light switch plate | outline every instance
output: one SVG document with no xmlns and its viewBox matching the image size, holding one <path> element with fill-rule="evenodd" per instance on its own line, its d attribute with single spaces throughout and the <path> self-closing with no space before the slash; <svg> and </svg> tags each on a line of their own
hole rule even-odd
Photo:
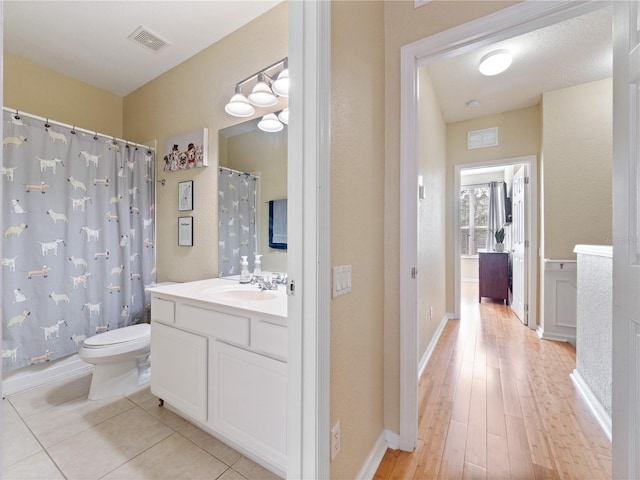
<svg viewBox="0 0 640 480">
<path fill-rule="evenodd" d="M 351 292 L 352 279 L 351 278 L 351 272 L 352 270 L 351 265 L 342 265 L 338 266 L 333 266 L 333 284 L 332 295 L 334 298 Z"/>
</svg>

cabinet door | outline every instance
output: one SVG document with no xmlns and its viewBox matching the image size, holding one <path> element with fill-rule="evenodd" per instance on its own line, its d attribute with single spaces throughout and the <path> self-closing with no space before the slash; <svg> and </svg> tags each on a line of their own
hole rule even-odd
<svg viewBox="0 0 640 480">
<path fill-rule="evenodd" d="M 210 371 L 209 402 L 210 400 L 209 426 L 247 447 L 257 454 L 286 470 L 286 415 L 287 367 L 286 363 L 217 341 L 212 341 L 209 365 Z"/>
<path fill-rule="evenodd" d="M 203 422 L 207 421 L 207 338 L 155 322 L 151 322 L 151 389 L 152 393 L 189 415 Z"/>
</svg>

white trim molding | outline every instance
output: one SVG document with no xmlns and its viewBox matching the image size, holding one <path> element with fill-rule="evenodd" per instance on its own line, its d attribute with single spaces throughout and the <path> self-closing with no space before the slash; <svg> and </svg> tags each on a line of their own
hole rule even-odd
<svg viewBox="0 0 640 480">
<path fill-rule="evenodd" d="M 593 416 L 611 443 L 612 440 L 612 422 L 610 417 L 577 370 L 578 369 L 574 369 L 570 376 L 573 383 L 581 397 L 587 404 Z"/>
<path fill-rule="evenodd" d="M 450 313 L 446 313 L 443 317 L 431 340 L 424 353 L 420 361 L 418 369 L 418 382 L 422 376 L 433 353 L 437 344 L 448 321 L 455 318 L 454 314 Z"/>
<path fill-rule="evenodd" d="M 355 478 L 358 480 L 371 480 L 373 479 L 380 464 L 388 448 L 385 434 L 386 432 L 381 433 L 361 467 Z"/>
<path fill-rule="evenodd" d="M 330 478 L 329 446 L 330 370 L 329 358 L 330 340 L 330 163 L 331 3 L 326 1 L 289 2 L 289 68 L 292 81 L 289 102 L 292 117 L 299 119 L 289 126 L 289 156 L 298 160 L 289 163 L 288 177 L 290 236 L 288 260 L 289 278 L 294 282 L 295 294 L 289 298 L 288 308 L 289 318 L 294 319 L 289 325 L 287 420 L 287 478 Z"/>
</svg>

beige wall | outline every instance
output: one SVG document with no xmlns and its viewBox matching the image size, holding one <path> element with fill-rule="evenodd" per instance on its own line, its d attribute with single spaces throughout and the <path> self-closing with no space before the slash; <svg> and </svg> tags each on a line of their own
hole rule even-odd
<svg viewBox="0 0 640 480">
<path fill-rule="evenodd" d="M 332 2 L 331 65 L 331 265 L 352 264 L 352 293 L 331 300 L 331 409 L 330 413 L 331 425 L 341 420 L 341 450 L 331 465 L 331 479 L 353 479 L 383 431 L 383 305 L 385 272 L 383 255 L 384 165 L 384 3 L 376 2 Z"/>
<path fill-rule="evenodd" d="M 447 265 L 447 307 L 449 312 L 454 312 L 454 257 L 455 253 L 454 242 L 455 222 L 454 218 L 455 198 L 455 166 L 529 155 L 539 156 L 541 144 L 540 109 L 538 105 L 517 110 L 449 124 L 447 130 L 447 192 L 451 192 L 447 198 L 447 249 L 446 253 Z M 499 146 L 467 150 L 467 131 L 483 129 L 498 126 Z"/>
<path fill-rule="evenodd" d="M 158 185 L 156 202 L 157 258 L 158 280 L 192 281 L 217 276 L 217 198 L 218 130 L 245 121 L 225 114 L 224 107 L 233 93 L 236 82 L 286 56 L 288 51 L 288 4 L 283 2 L 257 19 L 125 97 L 124 102 L 124 132 L 129 140 L 143 142 L 153 138 L 158 140 L 157 168 L 156 177 L 167 181 L 165 186 Z M 207 126 L 209 135 L 209 167 L 176 172 L 162 172 L 162 151 L 165 137 Z M 194 247 L 177 247 L 177 182 L 194 179 Z M 264 115 L 267 109 L 257 109 L 256 116 Z M 282 109 L 283 101 L 271 110 Z"/>
<path fill-rule="evenodd" d="M 123 134 L 122 115 L 122 98 L 103 90 L 71 78 L 4 51 L 4 69 L 3 73 L 4 91 L 3 105 L 46 118 L 100 133 L 121 138 Z"/>
<path fill-rule="evenodd" d="M 287 198 L 287 129 L 274 133 L 261 132 L 256 126 L 255 130 L 230 137 L 226 139 L 219 138 L 221 148 L 219 161 L 220 165 L 244 172 L 252 173 L 260 177 L 259 186 L 259 195 L 257 199 L 258 233 L 259 252 L 263 255 L 262 260 L 262 267 L 264 271 L 287 272 L 287 255 L 286 251 L 270 248 L 268 244 L 269 212 L 268 201 L 278 199 Z"/>
<path fill-rule="evenodd" d="M 441 321 L 447 312 L 445 303 L 446 291 L 446 266 L 443 254 L 446 248 L 445 211 L 446 147 L 446 124 L 443 118 L 434 88 L 427 70 L 423 67 L 419 73 L 419 90 L 418 121 L 419 143 L 418 147 L 419 167 L 419 174 L 423 176 L 423 182 L 425 189 L 425 198 L 418 201 L 418 298 L 419 344 L 418 357 L 422 358 Z"/>
<path fill-rule="evenodd" d="M 385 97 L 384 114 L 385 118 L 384 215 L 384 241 L 385 287 L 384 300 L 385 390 L 385 427 L 393 432 L 399 432 L 399 402 L 400 376 L 399 347 L 400 343 L 399 256 L 400 232 L 399 227 L 400 205 L 400 50 L 402 46 L 489 14 L 517 3 L 504 1 L 433 1 L 415 9 L 413 0 L 384 2 L 385 66 Z"/>
<path fill-rule="evenodd" d="M 612 230 L 612 85 L 611 78 L 570 88 L 544 93 L 542 104 L 543 135 L 542 140 L 542 161 L 544 174 L 541 187 L 544 212 L 544 233 L 543 246 L 544 258 L 555 259 L 574 259 L 573 247 L 577 244 L 611 244 Z"/>
</svg>

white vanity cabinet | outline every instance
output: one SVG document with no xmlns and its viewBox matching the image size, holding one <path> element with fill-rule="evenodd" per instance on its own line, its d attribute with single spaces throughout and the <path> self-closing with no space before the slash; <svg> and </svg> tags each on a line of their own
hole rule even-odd
<svg viewBox="0 0 640 480">
<path fill-rule="evenodd" d="M 210 373 L 209 394 L 209 423 L 212 428 L 258 451 L 262 451 L 281 465 L 286 465 L 286 413 L 287 367 L 286 363 L 222 342 L 213 340 L 210 344 L 209 369 Z"/>
<path fill-rule="evenodd" d="M 286 317 L 204 301 L 199 299 L 161 293 L 157 290 L 151 290 L 151 391 L 199 426 L 275 473 L 284 476 L 286 468 L 287 329 Z"/>
<path fill-rule="evenodd" d="M 151 387 L 154 394 L 195 419 L 203 422 L 207 422 L 207 347 L 208 339 L 203 336 L 191 333 L 157 322 L 152 322 L 151 329 L 151 358 L 152 370 Z"/>
</svg>

